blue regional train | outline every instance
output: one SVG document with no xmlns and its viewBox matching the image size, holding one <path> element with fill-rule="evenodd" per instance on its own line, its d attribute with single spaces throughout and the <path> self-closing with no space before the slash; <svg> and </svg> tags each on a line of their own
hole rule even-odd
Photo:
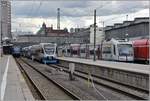
<svg viewBox="0 0 150 101">
<path fill-rule="evenodd" d="M 15 57 L 20 57 L 21 55 L 21 47 L 17 46 L 13 46 L 12 49 L 12 55 Z"/>
<path fill-rule="evenodd" d="M 58 63 L 57 54 L 57 44 L 53 43 L 40 43 L 40 44 L 29 46 L 28 50 L 27 47 L 23 48 L 23 54 L 26 54 L 23 56 L 28 56 L 26 57 L 33 59 L 31 60 L 36 60 L 41 62 L 45 64 L 56 64 Z M 27 49 L 27 53 L 26 51 Z"/>
</svg>

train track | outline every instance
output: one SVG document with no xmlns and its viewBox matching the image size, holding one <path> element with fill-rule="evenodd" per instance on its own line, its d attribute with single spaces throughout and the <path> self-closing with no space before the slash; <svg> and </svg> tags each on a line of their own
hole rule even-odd
<svg viewBox="0 0 150 101">
<path fill-rule="evenodd" d="M 108 88 L 114 91 L 114 92 L 118 92 L 119 94 L 124 95 L 132 99 L 143 100 L 147 99 L 145 100 L 149 99 L 147 98 L 148 96 L 147 92 L 143 91 L 138 90 L 140 89 L 135 90 L 137 89 L 130 89 L 132 88 L 124 85 L 118 84 L 115 82 L 108 81 L 98 77 L 96 77 L 92 75 L 93 81 L 95 84 L 102 86 L 106 88 Z M 88 74 L 83 72 L 77 71 L 75 71 L 74 75 L 83 79 L 88 80 L 89 78 L 88 79 Z M 59 69 L 64 71 L 65 73 L 69 73 L 68 69 L 65 67 L 64 67 L 57 65 L 48 65 L 52 68 Z M 37 64 L 37 65 L 40 63 L 36 63 L 36 62 L 32 64 L 31 61 L 32 60 L 27 61 L 24 59 L 23 58 L 24 62 L 25 62 L 29 65 L 33 65 Z M 38 72 L 40 72 L 47 77 L 45 74 L 46 73 L 43 73 L 39 70 L 37 68 Z M 80 96 L 81 97 L 76 97 L 79 99 L 83 98 Z M 125 88 L 127 90 L 125 90 L 121 88 Z M 43 66 L 42 63 L 41 65 Z M 77 95 L 79 94 L 74 94 Z M 39 67 L 41 67 L 40 65 Z M 49 80 L 49 77 L 48 78 Z"/>
<path fill-rule="evenodd" d="M 33 96 L 34 96 L 35 99 L 40 100 L 45 100 L 46 99 L 39 89 L 35 83 L 25 70 L 23 66 L 22 65 L 21 61 L 17 58 L 15 58 L 15 60 L 20 70 L 28 85 L 31 91 Z"/>
<path fill-rule="evenodd" d="M 72 92 L 76 95 L 79 96 L 77 97 L 83 100 L 106 100 L 108 101 L 108 99 L 113 100 L 117 100 L 122 99 L 122 100 L 124 99 L 133 100 L 133 98 L 126 96 L 122 95 L 124 94 L 119 94 L 106 88 L 100 87 L 102 86 L 98 86 L 96 85 L 95 87 L 97 88 L 92 87 L 94 86 L 92 85 L 90 83 L 88 87 L 88 82 L 82 79 L 76 78 L 75 80 L 71 81 L 70 81 L 68 77 L 70 76 L 66 73 L 55 69 L 51 67 L 51 68 L 47 65 L 42 64 L 35 61 L 30 60 L 30 59 L 25 58 L 21 58 L 29 64 L 34 66 L 41 71 L 43 71 L 44 75 L 46 75 L 51 78 L 55 80 L 65 87 L 67 89 Z"/>
<path fill-rule="evenodd" d="M 125 85 L 121 83 L 116 82 L 102 78 L 97 76 L 91 75 L 93 79 L 93 82 L 96 84 L 101 85 L 114 90 L 120 93 L 122 93 L 126 95 L 134 98 L 138 100 L 148 100 L 149 91 L 133 87 L 129 86 L 130 85 Z M 88 76 L 89 74 L 84 72 L 75 70 L 74 75 L 83 79 L 87 80 L 89 79 Z M 67 73 L 69 73 L 69 71 L 67 67 L 56 65 L 52 65 L 52 64 L 48 66 L 55 68 L 56 70 L 56 68 L 62 70 Z"/>
<path fill-rule="evenodd" d="M 50 87 L 47 87 L 48 88 L 52 88 L 52 84 L 56 86 L 57 86 L 58 89 L 55 89 L 52 91 L 56 90 L 58 90 L 56 94 L 54 95 L 52 96 L 60 95 L 57 93 L 61 93 L 62 91 L 62 94 L 59 94 L 63 96 L 59 96 L 60 98 L 60 100 L 80 100 L 80 97 L 79 97 L 70 91 L 54 80 L 48 77 L 42 72 L 36 68 L 25 61 L 19 58 L 20 59 L 16 59 L 16 61 L 18 64 L 21 70 L 22 71 L 23 71 L 26 76 L 30 81 L 32 85 L 33 85 L 37 92 L 40 97 L 40 100 L 54 100 L 58 100 L 58 97 L 55 99 L 56 98 L 51 99 L 51 98 L 47 96 L 51 95 L 45 91 L 49 91 L 46 89 L 42 88 L 42 86 L 40 88 L 39 83 L 43 83 L 43 84 L 40 85 L 43 85 L 45 84 L 45 85 L 44 88 L 46 86 L 50 84 L 48 83 L 51 83 Z M 35 79 L 36 78 L 39 76 L 40 82 L 37 83 L 33 77 L 35 76 L 33 75 L 36 75 Z M 47 81 L 47 85 L 45 83 L 42 82 L 44 82 L 44 79 L 46 83 Z M 54 92 L 50 92 L 52 93 Z"/>
</svg>

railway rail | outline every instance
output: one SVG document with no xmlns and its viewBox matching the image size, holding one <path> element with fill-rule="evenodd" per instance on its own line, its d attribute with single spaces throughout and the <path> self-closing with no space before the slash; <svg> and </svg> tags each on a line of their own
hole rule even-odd
<svg viewBox="0 0 150 101">
<path fill-rule="evenodd" d="M 40 100 L 57 100 L 60 99 L 60 100 L 80 100 L 80 98 L 79 97 L 68 90 L 64 87 L 55 81 L 51 79 L 48 77 L 40 71 L 37 69 L 35 67 L 27 63 L 28 63 L 21 59 L 20 57 L 19 59 L 16 59 L 17 64 L 18 63 L 19 66 L 20 66 L 21 71 L 23 71 L 25 75 L 28 77 L 28 79 L 29 79 L 32 85 L 34 86 L 34 88 L 35 88 L 39 96 L 40 96 Z M 57 95 L 59 95 L 58 92 L 63 94 L 59 94 L 63 96 L 59 96 L 60 98 L 58 98 L 58 96 L 56 97 L 56 99 L 55 98 L 53 98 L 52 99 L 50 98 L 51 96 L 49 96 L 51 94 L 45 91 L 48 91 L 47 89 L 43 89 L 46 88 L 45 86 L 46 86 L 45 82 L 47 83 L 48 86 L 50 82 L 50 87 L 47 87 L 47 88 L 51 88 L 52 89 L 52 86 L 55 86 L 54 88 L 56 88 L 56 85 L 58 89 L 53 89 L 53 91 L 55 91 L 56 92 L 56 90 L 59 90 L 57 91 Z M 36 80 L 34 79 L 34 76 L 36 74 L 36 77 L 37 79 L 40 79 L 40 82 L 37 83 Z M 44 82 L 45 86 L 42 88 L 42 86 L 39 86 L 39 83 L 43 83 Z M 33 71 L 32 73 L 31 71 Z M 45 80 L 45 82 L 43 80 Z M 55 94 L 54 96 L 56 96 Z M 40 84 L 43 85 L 43 84 Z M 50 92 L 53 93 L 53 92 Z M 33 74 L 34 74 L 34 75 Z M 52 91 L 52 90 L 51 90 Z"/>
<path fill-rule="evenodd" d="M 134 99 L 125 95 L 121 94 L 118 95 L 118 93 L 109 89 L 105 88 L 102 86 L 98 85 L 94 85 L 94 86 L 88 83 L 87 80 L 84 80 L 80 78 L 76 78 L 75 80 L 71 81 L 69 79 L 69 75 L 66 73 L 62 71 L 57 70 L 51 67 L 51 68 L 47 65 L 36 62 L 26 58 L 21 58 L 29 64 L 35 66 L 35 68 L 36 68 L 43 72 L 44 74 L 45 75 L 54 80 L 63 86 L 67 89 L 72 92 L 80 98 L 80 99 L 85 100 L 122 100 L 120 99 L 125 100 L 132 100 Z"/>
<path fill-rule="evenodd" d="M 132 87 L 126 85 L 122 85 L 119 83 L 113 82 L 108 80 L 102 79 L 104 78 L 97 77 L 93 75 L 88 74 L 80 71 L 75 71 L 74 74 L 75 76 L 81 78 L 79 79 L 83 79 L 83 81 L 88 80 L 93 83 L 102 87 L 108 88 L 109 89 L 114 92 L 118 92 L 115 94 L 117 94 L 125 96 L 124 98 L 126 99 L 126 97 L 130 99 L 131 97 L 131 99 L 142 100 L 147 100 L 148 98 L 148 94 L 149 92 L 141 90 L 141 89 L 132 88 Z M 60 87 L 62 89 L 64 89 L 65 87 L 61 82 L 56 82 L 60 80 L 58 80 L 54 81 L 56 80 L 51 79 L 51 76 L 55 76 L 54 75 L 50 75 L 48 76 L 47 77 L 46 72 L 41 72 L 41 71 L 38 67 L 38 66 L 41 67 L 45 68 L 44 66 L 50 67 L 54 70 L 61 70 L 65 71 L 62 73 L 66 73 L 67 76 L 69 72 L 69 71 L 67 67 L 63 67 L 58 65 L 45 65 L 26 59 L 23 58 L 22 61 L 27 65 L 31 67 L 29 68 L 32 68 L 40 74 L 45 78 L 49 80 L 50 78 L 51 80 L 50 81 L 54 83 L 54 84 L 57 83 L 56 85 Z M 73 92 L 71 91 L 73 90 L 68 89 L 68 88 L 67 86 L 65 90 L 66 93 L 70 92 L 67 95 L 71 96 L 72 99 L 80 100 L 82 99 L 83 101 L 83 98 L 77 94 Z M 51 72 L 50 68 L 46 68 L 48 69 L 44 69 L 46 70 L 50 72 Z M 61 80 L 64 82 L 66 81 Z M 71 83 L 70 87 L 72 85 Z M 78 87 L 77 90 L 79 90 Z M 56 76 L 58 75 L 57 73 Z M 82 94 L 85 95 L 87 94 Z M 35 64 L 35 68 L 34 66 Z M 57 80 L 57 77 L 56 78 Z M 89 78 L 90 77 L 92 78 Z"/>
<path fill-rule="evenodd" d="M 86 80 L 89 80 L 89 76 L 93 76 L 92 77 L 93 80 L 90 79 L 90 81 L 92 81 L 97 84 L 100 85 L 102 85 L 106 87 L 114 90 L 129 96 L 134 98 L 136 99 L 143 100 L 147 100 L 149 95 L 149 91 L 147 90 L 140 89 L 135 87 L 129 86 L 131 85 L 126 85 L 121 83 L 110 80 L 105 79 L 98 76 L 92 75 L 89 74 L 78 70 L 75 70 L 74 75 L 78 77 L 82 78 Z M 58 65 L 54 64 L 56 65 L 52 65 L 52 64 L 48 66 L 62 70 L 67 73 L 69 73 L 69 72 L 68 68 L 63 66 Z"/>
<path fill-rule="evenodd" d="M 28 85 L 31 91 L 33 96 L 34 96 L 35 99 L 41 100 L 45 100 L 46 99 L 39 89 L 38 88 L 36 84 L 28 74 L 25 70 L 21 62 L 23 61 L 21 61 L 17 58 L 15 58 L 15 60 L 20 70 Z"/>
</svg>

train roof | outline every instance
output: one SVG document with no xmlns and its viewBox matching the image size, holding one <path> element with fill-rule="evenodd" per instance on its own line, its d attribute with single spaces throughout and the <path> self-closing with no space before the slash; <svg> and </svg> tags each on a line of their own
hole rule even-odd
<svg viewBox="0 0 150 101">
<path fill-rule="evenodd" d="M 70 44 L 70 46 L 80 46 L 80 44 Z"/>
<path fill-rule="evenodd" d="M 137 39 L 139 40 L 134 40 L 133 43 L 135 45 L 146 45 L 150 44 L 150 40 L 148 39 Z"/>
<path fill-rule="evenodd" d="M 105 40 L 103 44 L 114 44 L 112 43 L 117 44 L 132 44 L 132 41 L 122 40 L 117 40 L 112 38 L 111 40 Z"/>
<path fill-rule="evenodd" d="M 1 46 L 13 46 L 13 44 L 4 44 Z"/>
<path fill-rule="evenodd" d="M 51 44 L 53 44 L 58 45 L 55 43 L 40 43 L 40 45 Z"/>
</svg>

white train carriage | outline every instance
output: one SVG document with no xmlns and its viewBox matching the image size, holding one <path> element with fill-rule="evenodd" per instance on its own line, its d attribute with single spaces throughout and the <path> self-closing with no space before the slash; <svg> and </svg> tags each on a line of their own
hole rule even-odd
<svg viewBox="0 0 150 101">
<path fill-rule="evenodd" d="M 104 41 L 102 44 L 102 59 L 106 60 L 110 60 L 123 61 L 133 61 L 134 59 L 134 55 L 132 42 L 123 40 L 118 40 L 112 39 L 108 41 Z"/>
<path fill-rule="evenodd" d="M 72 44 L 70 45 L 71 57 L 77 57 L 75 58 L 80 57 L 80 44 Z"/>
<path fill-rule="evenodd" d="M 57 49 L 57 55 L 58 57 L 62 57 L 63 55 L 63 48 L 64 50 L 63 46 L 58 46 Z"/>
<path fill-rule="evenodd" d="M 57 47 L 58 51 L 58 54 L 56 54 L 60 57 L 65 56 L 66 57 L 70 57 L 71 55 L 70 45 L 65 45 Z"/>
<path fill-rule="evenodd" d="M 66 57 L 70 57 L 71 55 L 71 49 L 70 45 L 65 45 L 63 48 L 63 55 Z"/>
<path fill-rule="evenodd" d="M 25 53 L 27 58 L 31 58 L 31 47 L 33 46 L 28 46 L 25 51 L 27 53 Z"/>
<path fill-rule="evenodd" d="M 88 53 L 87 49 L 88 50 L 87 44 L 81 44 L 80 47 L 80 58 L 87 58 L 87 53 L 88 55 L 87 51 Z"/>
<path fill-rule="evenodd" d="M 41 43 L 38 45 L 33 45 L 31 49 L 31 56 L 33 60 L 34 60 L 34 59 L 46 64 L 52 63 L 56 64 L 54 63 L 58 63 L 57 54 L 57 45 L 53 43 Z"/>
</svg>

